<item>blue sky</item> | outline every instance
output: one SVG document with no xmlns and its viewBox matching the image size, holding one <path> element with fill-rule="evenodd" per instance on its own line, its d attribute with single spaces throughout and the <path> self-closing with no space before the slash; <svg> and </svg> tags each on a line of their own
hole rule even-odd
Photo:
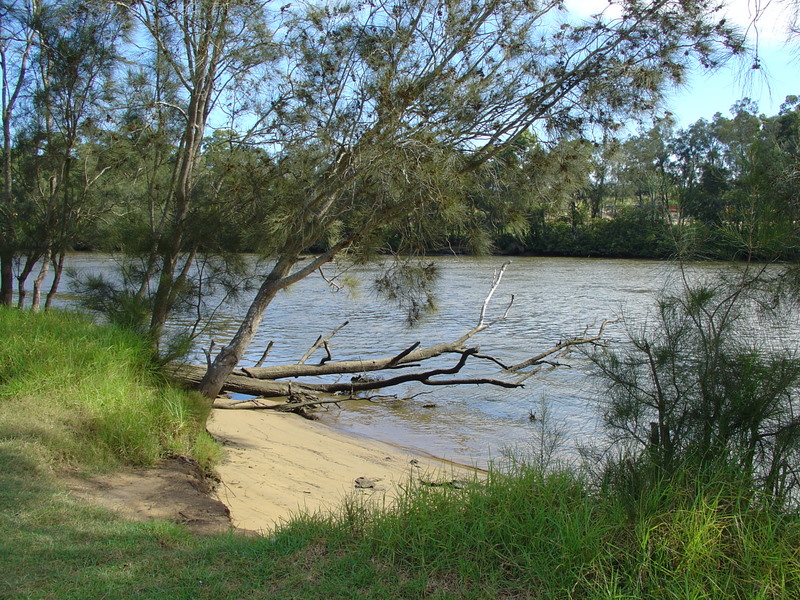
<svg viewBox="0 0 800 600">
<path fill-rule="evenodd" d="M 678 128 L 683 128 L 702 118 L 710 120 L 717 111 L 729 117 L 729 108 L 745 96 L 757 101 L 761 112 L 768 115 L 775 115 L 787 95 L 800 95 L 800 37 L 787 44 L 787 25 L 792 20 L 791 0 L 722 0 L 726 6 L 720 15 L 745 30 L 750 46 L 757 46 L 762 68 L 758 70 L 751 69 L 752 60 L 743 63 L 735 61 L 713 73 L 697 71 L 690 76 L 686 85 L 671 94 L 663 108 L 673 113 Z M 587 16 L 608 9 L 608 0 L 567 0 L 567 8 L 575 14 Z"/>
<path fill-rule="evenodd" d="M 744 64 L 733 62 L 714 73 L 695 72 L 684 89 L 676 90 L 668 102 L 668 109 L 674 114 L 679 127 L 684 127 L 701 118 L 711 119 L 717 111 L 729 117 L 729 109 L 739 98 L 748 97 L 758 102 L 760 112 L 769 115 L 776 114 L 787 95 L 800 95 L 800 38 L 787 43 L 786 26 L 792 16 L 786 4 L 773 0 L 760 3 L 763 11 L 755 27 L 751 26 L 747 31 L 751 44 L 757 40 L 758 53 L 762 69 L 752 70 L 749 63 Z M 728 3 L 731 19 L 746 28 L 750 23 L 756 4 L 753 0 L 735 0 Z"/>
</svg>

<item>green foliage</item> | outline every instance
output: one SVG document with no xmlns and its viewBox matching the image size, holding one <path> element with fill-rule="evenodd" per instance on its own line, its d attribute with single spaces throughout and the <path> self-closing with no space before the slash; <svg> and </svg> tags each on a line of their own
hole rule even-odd
<svg viewBox="0 0 800 600">
<path fill-rule="evenodd" d="M 671 479 L 649 487 L 635 497 L 635 512 L 629 513 L 630 499 L 608 497 L 609 504 L 629 516 L 619 519 L 612 551 L 599 562 L 596 582 L 602 591 L 597 597 L 654 598 L 791 598 L 800 582 L 796 553 L 789 551 L 797 532 L 797 514 L 783 514 L 762 505 L 751 505 L 748 486 L 738 486 L 731 472 L 720 471 L 699 482 L 696 478 L 692 469 L 676 472 Z"/>
<path fill-rule="evenodd" d="M 614 218 L 601 218 L 584 222 L 580 219 L 574 219 L 572 224 L 565 219 L 552 222 L 543 220 L 541 214 L 536 225 L 532 226 L 523 240 L 515 245 L 513 240 L 507 238 L 497 243 L 501 249 L 510 246 L 518 252 L 543 255 L 590 257 L 639 258 L 668 258 L 675 254 L 674 232 L 662 217 L 660 211 L 639 207 L 626 207 L 619 210 Z"/>
<path fill-rule="evenodd" d="M 700 478 L 717 470 L 739 473 L 748 486 L 779 505 L 795 501 L 799 483 L 792 467 L 800 457 L 800 422 L 793 407 L 800 376 L 800 363 L 790 348 L 774 347 L 774 341 L 762 335 L 767 322 L 755 322 L 765 282 L 764 270 L 723 273 L 717 281 L 689 285 L 679 294 L 662 297 L 650 323 L 638 331 L 628 331 L 628 343 L 620 349 L 604 348 L 591 355 L 607 385 L 608 396 L 603 405 L 603 418 L 620 463 L 608 471 L 620 473 L 627 486 L 637 478 L 643 486 L 683 469 L 694 470 Z"/>
<path fill-rule="evenodd" d="M 415 323 L 427 312 L 434 310 L 434 285 L 437 279 L 437 266 L 432 262 L 395 261 L 384 268 L 381 274 L 374 282 L 374 288 L 381 297 L 395 304 L 406 313 L 409 324 Z"/>
<path fill-rule="evenodd" d="M 0 312 L 0 333 L 4 341 L 0 354 L 0 436 L 5 440 L 23 440 L 35 447 L 54 464 L 63 463 L 79 466 L 104 467 L 120 463 L 151 464 L 162 457 L 177 454 L 193 456 L 195 447 L 202 449 L 206 461 L 213 457 L 206 442 L 203 425 L 209 409 L 208 403 L 193 395 L 173 390 L 162 383 L 151 366 L 149 347 L 132 332 L 113 327 L 94 325 L 84 317 L 69 313 L 57 312 L 40 315 L 5 309 Z"/>
</svg>

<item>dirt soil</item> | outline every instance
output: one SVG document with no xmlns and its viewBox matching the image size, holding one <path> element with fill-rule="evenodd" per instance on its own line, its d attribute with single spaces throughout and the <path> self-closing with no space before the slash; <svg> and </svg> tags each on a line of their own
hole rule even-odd
<svg viewBox="0 0 800 600">
<path fill-rule="evenodd" d="M 184 458 L 172 458 L 153 468 L 126 469 L 112 474 L 87 478 L 71 477 L 67 480 L 68 487 L 76 497 L 112 510 L 127 518 L 139 520 L 150 519 L 163 519 L 185 524 L 190 531 L 201 534 L 211 534 L 223 532 L 232 528 L 228 506 L 211 496 L 217 482 L 207 477 L 194 461 Z"/>
<path fill-rule="evenodd" d="M 416 480 L 435 485 L 475 477 L 476 470 L 412 453 L 407 450 L 362 437 L 353 436 L 291 414 L 259 411 L 215 409 L 208 423 L 209 430 L 225 447 L 227 458 L 215 468 L 221 480 L 209 479 L 193 460 L 175 457 L 152 469 L 127 469 L 104 476 L 69 479 L 68 486 L 76 497 L 113 510 L 130 519 L 165 519 L 185 524 L 192 532 L 211 534 L 233 529 L 246 534 L 265 534 L 298 513 L 335 510 L 343 499 L 356 495 L 362 500 L 384 505 L 393 502 L 403 487 Z"/>
</svg>

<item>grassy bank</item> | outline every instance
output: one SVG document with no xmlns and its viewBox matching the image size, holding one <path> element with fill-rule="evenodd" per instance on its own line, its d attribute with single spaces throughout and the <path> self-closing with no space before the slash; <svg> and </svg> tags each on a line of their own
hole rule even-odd
<svg viewBox="0 0 800 600">
<path fill-rule="evenodd" d="M 202 433 L 203 403 L 163 385 L 149 368 L 141 342 L 115 330 L 95 327 L 80 318 L 62 314 L 35 316 L 14 311 L 0 311 L 0 582 L 0 598 L 211 598 L 664 598 L 800 598 L 800 520 L 797 515 L 773 511 L 721 477 L 700 487 L 692 482 L 664 484 L 636 497 L 600 492 L 573 471 L 544 474 L 521 463 L 507 473 L 493 472 L 486 483 L 465 488 L 411 488 L 392 511 L 372 512 L 354 502 L 335 515 L 302 516 L 267 538 L 230 534 L 202 537 L 189 534 L 182 526 L 166 522 L 132 523 L 72 499 L 57 481 L 63 469 L 111 469 L 122 463 L 147 464 L 167 455 L 181 452 L 207 461 L 216 449 Z"/>
<path fill-rule="evenodd" d="M 0 316 L 0 437 L 26 447 L 47 465 L 54 467 L 73 466 L 107 470 L 118 464 L 149 465 L 169 454 L 193 455 L 203 462 L 211 460 L 218 451 L 203 427 L 209 408 L 200 398 L 165 386 L 149 365 L 147 346 L 131 333 L 116 328 L 94 326 L 82 316 L 59 312 L 36 315 L 24 311 L 2 310 Z"/>
</svg>

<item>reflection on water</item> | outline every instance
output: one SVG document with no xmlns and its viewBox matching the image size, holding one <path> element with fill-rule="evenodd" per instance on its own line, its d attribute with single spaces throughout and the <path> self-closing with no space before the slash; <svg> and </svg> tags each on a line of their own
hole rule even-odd
<svg viewBox="0 0 800 600">
<path fill-rule="evenodd" d="M 565 428 L 569 442 L 578 443 L 594 435 L 596 418 L 592 404 L 598 393 L 597 384 L 588 377 L 589 365 L 578 353 L 559 360 L 564 366 L 528 379 L 521 390 L 484 386 L 425 387 L 411 384 L 385 392 L 412 399 L 376 402 L 352 401 L 320 411 L 321 420 L 335 427 L 468 464 L 484 465 L 508 447 L 524 447 L 542 424 L 530 421 L 531 412 L 541 414 L 542 401 L 549 403 L 551 423 Z M 317 339 L 348 320 L 349 324 L 329 342 L 334 360 L 391 356 L 419 340 L 423 346 L 454 340 L 475 325 L 494 273 L 505 259 L 448 257 L 435 259 L 442 275 L 437 285 L 437 309 L 412 328 L 407 327 L 402 313 L 374 296 L 369 285 L 377 272 L 377 267 L 357 267 L 347 273 L 357 284 L 337 292 L 319 276 L 311 276 L 278 295 L 269 308 L 260 331 L 242 366 L 255 364 L 269 340 L 275 343 L 265 365 L 295 363 Z M 672 265 L 649 261 L 551 258 L 515 258 L 506 273 L 486 318 L 500 317 L 512 293 L 516 299 L 506 320 L 472 338 L 472 342 L 507 364 L 517 363 L 561 341 L 623 314 L 635 320 L 643 318 L 657 291 L 676 284 L 676 268 Z M 218 330 L 199 339 L 196 360 L 202 360 L 199 348 L 208 345 L 212 336 L 221 345 L 229 338 L 251 298 L 243 298 L 239 305 L 226 308 L 217 320 Z M 114 261 L 107 257 L 74 254 L 70 265 L 80 270 L 102 271 L 113 267 Z M 473 361 L 461 375 L 498 377 L 497 367 L 489 362 Z M 612 340 L 622 338 L 622 327 L 611 325 L 606 332 Z M 456 359 L 452 357 L 440 357 L 431 366 L 451 366 Z M 321 350 L 307 362 L 322 358 Z M 700 272 L 715 268 L 707 265 Z"/>
</svg>

